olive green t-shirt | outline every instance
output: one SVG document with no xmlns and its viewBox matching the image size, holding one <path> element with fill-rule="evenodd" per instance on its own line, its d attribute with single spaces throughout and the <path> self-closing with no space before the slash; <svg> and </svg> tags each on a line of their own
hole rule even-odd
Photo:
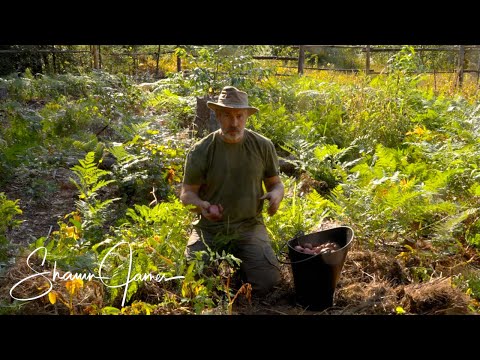
<svg viewBox="0 0 480 360">
<path fill-rule="evenodd" d="M 243 140 L 237 143 L 227 143 L 220 137 L 220 130 L 213 132 L 193 145 L 186 158 L 183 183 L 190 185 L 201 185 L 199 192 L 200 198 L 213 204 L 221 204 L 224 209 L 222 221 L 212 222 L 200 215 L 200 219 L 193 224 L 206 230 L 217 231 L 223 228 L 233 229 L 245 225 L 251 225 L 263 223 L 262 210 L 264 201 L 259 199 L 264 193 L 262 186 L 262 179 L 279 175 L 279 167 L 278 158 L 273 143 L 267 138 L 251 130 L 245 129 Z"/>
</svg>

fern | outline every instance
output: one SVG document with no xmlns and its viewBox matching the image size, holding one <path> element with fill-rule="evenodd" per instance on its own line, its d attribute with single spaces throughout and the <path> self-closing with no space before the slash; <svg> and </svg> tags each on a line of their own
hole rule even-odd
<svg viewBox="0 0 480 360">
<path fill-rule="evenodd" d="M 470 208 L 440 221 L 433 227 L 435 231 L 440 239 L 444 239 L 451 238 L 454 231 L 457 227 L 469 217 L 475 214 L 479 211 L 479 208 Z"/>
<path fill-rule="evenodd" d="M 0 260 L 5 260 L 7 256 L 6 255 L 6 250 L 8 246 L 8 242 L 6 236 L 7 230 L 11 229 L 20 225 L 23 222 L 20 220 L 16 220 L 15 217 L 23 213 L 20 208 L 17 204 L 19 200 L 18 199 L 13 201 L 8 199 L 2 191 L 0 194 Z"/>
<path fill-rule="evenodd" d="M 79 183 L 70 177 L 70 179 L 75 185 L 79 191 L 79 200 L 76 201 L 77 210 L 82 216 L 82 228 L 86 236 L 92 238 L 90 243 L 95 243 L 100 240 L 102 235 L 100 231 L 101 227 L 107 219 L 107 208 L 111 203 L 121 198 L 102 200 L 97 199 L 99 190 L 116 180 L 106 180 L 101 178 L 111 173 L 98 168 L 94 160 L 95 155 L 93 151 L 86 154 L 85 159 L 80 159 L 79 164 L 71 168 L 74 173 L 79 177 Z"/>
<path fill-rule="evenodd" d="M 300 232 L 308 232 L 317 228 L 327 216 L 334 215 L 340 210 L 338 206 L 331 201 L 324 198 L 314 190 L 306 196 L 299 196 L 297 192 L 298 185 L 294 179 L 288 178 L 283 179 L 287 195 L 281 203 L 278 211 L 273 217 L 267 216 L 265 219 L 265 223 L 269 232 L 272 237 L 274 247 L 277 251 L 283 243 Z"/>
<path fill-rule="evenodd" d="M 100 180 L 100 178 L 110 173 L 109 172 L 98 168 L 96 163 L 94 162 L 95 158 L 95 152 L 88 152 L 86 155 L 84 160 L 80 159 L 79 161 L 80 165 L 74 165 L 71 169 L 78 177 L 80 181 L 78 182 L 71 178 L 70 181 L 76 186 L 80 193 L 79 196 L 80 199 L 86 199 L 94 197 L 96 195 L 96 191 L 114 181 L 115 180 Z"/>
</svg>

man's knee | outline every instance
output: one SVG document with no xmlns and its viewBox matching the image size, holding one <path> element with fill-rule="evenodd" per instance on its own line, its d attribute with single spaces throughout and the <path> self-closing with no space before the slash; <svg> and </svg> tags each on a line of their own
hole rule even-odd
<svg viewBox="0 0 480 360">
<path fill-rule="evenodd" d="M 246 276 L 248 280 L 252 285 L 252 289 L 255 295 L 263 296 L 267 294 L 277 285 L 281 282 L 281 274 L 279 270 L 275 266 L 271 266 L 271 267 L 258 272 L 254 272 Z"/>
<path fill-rule="evenodd" d="M 272 249 L 264 248 L 263 254 L 258 254 L 259 256 L 254 259 L 250 258 L 245 258 L 242 260 L 241 269 L 244 274 L 245 280 L 251 284 L 254 294 L 262 296 L 271 291 L 273 287 L 279 284 L 282 279 L 278 263 Z"/>
<path fill-rule="evenodd" d="M 268 235 L 264 226 L 255 226 L 252 230 L 245 232 L 241 238 L 238 251 L 238 257 L 242 260 L 241 269 L 244 275 L 246 281 L 250 283 L 255 294 L 259 295 L 263 295 L 271 291 L 273 287 L 279 284 L 281 280 L 280 266 L 272 247 Z"/>
<path fill-rule="evenodd" d="M 205 263 L 209 261 L 209 256 L 205 250 L 207 250 L 205 248 L 201 248 L 199 249 L 193 248 L 187 245 L 184 252 L 184 255 L 188 262 L 193 260 L 198 259 L 197 253 L 203 252 L 200 259 Z"/>
<path fill-rule="evenodd" d="M 205 234 L 201 232 L 196 229 L 194 229 L 191 234 L 184 252 L 184 255 L 188 261 L 192 260 L 197 259 L 197 253 L 204 251 L 201 259 L 205 262 L 209 261 L 209 257 L 206 251 L 208 246 L 204 243 L 205 239 L 204 238 Z"/>
</svg>

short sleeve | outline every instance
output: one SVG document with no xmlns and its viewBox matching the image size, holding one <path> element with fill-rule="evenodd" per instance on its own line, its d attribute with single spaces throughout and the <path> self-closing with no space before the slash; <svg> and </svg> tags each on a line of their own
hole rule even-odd
<svg viewBox="0 0 480 360">
<path fill-rule="evenodd" d="M 183 183 L 189 185 L 200 185 L 205 183 L 206 179 L 206 158 L 205 154 L 201 150 L 203 149 L 198 146 L 193 146 L 187 155 L 185 163 Z"/>
<path fill-rule="evenodd" d="M 264 178 L 267 178 L 279 175 L 279 162 L 277 154 L 274 146 L 270 139 L 267 143 L 265 154 L 265 165 Z"/>
</svg>

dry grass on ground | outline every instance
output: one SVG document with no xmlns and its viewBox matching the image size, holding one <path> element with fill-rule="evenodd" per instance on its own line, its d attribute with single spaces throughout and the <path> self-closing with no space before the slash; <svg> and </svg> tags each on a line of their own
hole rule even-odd
<svg viewBox="0 0 480 360">
<path fill-rule="evenodd" d="M 456 267 L 443 264 L 444 272 L 423 282 L 414 282 L 410 279 L 409 270 L 402 260 L 389 253 L 378 250 L 362 250 L 354 245 L 348 254 L 336 289 L 333 307 L 320 311 L 310 311 L 296 304 L 294 283 L 290 265 L 282 264 L 281 268 L 283 280 L 282 284 L 264 299 L 254 299 L 251 303 L 241 296 L 233 303 L 232 314 L 243 315 L 379 315 L 396 314 L 399 310 L 409 314 L 435 315 L 472 314 L 470 307 L 472 300 L 463 290 L 455 286 L 452 281 Z M 53 283 L 53 290 L 57 295 L 57 303 L 52 305 L 47 295 L 33 301 L 22 302 L 20 314 L 74 314 L 97 313 L 104 305 L 105 294 L 102 285 L 97 281 L 84 281 L 71 297 L 66 281 L 58 280 Z M 190 308 L 175 306 L 180 300 L 173 289 L 163 288 L 157 284 L 146 282 L 135 296 L 135 299 L 156 305 L 169 297 L 173 299 L 167 306 L 157 307 L 152 314 L 193 314 Z M 27 266 L 26 257 L 17 258 L 16 264 L 10 268 L 0 282 L 0 303 L 16 306 L 9 292 L 13 286 L 34 272 Z M 24 282 L 15 289 L 14 295 L 19 298 L 28 298 L 46 291 L 50 284 L 41 275 Z M 224 305 L 204 313 L 211 314 L 229 314 Z M 48 270 L 40 266 L 40 262 L 37 258 L 33 267 L 40 272 Z M 459 259 L 451 259 L 452 264 L 459 264 Z M 59 299 L 72 304 L 70 308 Z M 449 273 L 444 270 L 448 268 L 453 270 Z M 64 272 L 57 269 L 61 277 Z"/>
<path fill-rule="evenodd" d="M 465 292 L 453 285 L 451 276 L 442 276 L 419 283 L 410 283 L 406 269 L 399 260 L 394 257 L 380 252 L 355 250 L 351 250 L 348 254 L 335 294 L 333 307 L 320 311 L 310 311 L 295 304 L 295 294 L 292 274 L 288 265 L 282 265 L 282 272 L 284 280 L 282 287 L 276 290 L 266 299 L 250 304 L 241 304 L 235 308 L 236 314 L 254 314 L 317 315 L 382 315 L 395 314 L 399 311 L 403 311 L 407 314 L 434 315 L 446 314 L 473 314 L 469 307 L 473 300 Z"/>
</svg>

